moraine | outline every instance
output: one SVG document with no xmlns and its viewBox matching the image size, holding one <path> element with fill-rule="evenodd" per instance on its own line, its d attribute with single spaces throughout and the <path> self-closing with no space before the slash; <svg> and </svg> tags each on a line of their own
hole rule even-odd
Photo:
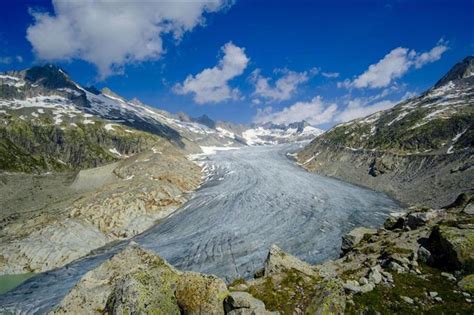
<svg viewBox="0 0 474 315">
<path fill-rule="evenodd" d="M 133 238 L 135 242 L 154 251 L 180 269 L 215 274 L 229 280 L 238 277 L 249 277 L 261 267 L 270 246 L 276 244 L 286 251 L 310 263 L 316 263 L 338 256 L 341 236 L 356 226 L 380 226 L 390 212 L 398 208 L 398 204 L 383 194 L 310 173 L 297 166 L 287 157 L 287 153 L 297 150 L 300 145 L 276 145 L 278 146 L 252 147 L 220 152 L 205 159 L 206 169 L 211 170 L 207 181 L 181 209 L 149 230 Z M 86 257 L 77 260 L 64 267 L 43 273 L 30 279 L 11 292 L 0 296 L 0 309 L 28 313 L 44 313 L 52 309 L 83 275 L 125 246 L 126 241 L 100 249 Z"/>
</svg>

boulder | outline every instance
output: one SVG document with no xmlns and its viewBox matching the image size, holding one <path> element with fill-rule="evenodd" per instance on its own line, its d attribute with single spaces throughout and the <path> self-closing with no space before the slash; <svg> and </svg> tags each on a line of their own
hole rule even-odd
<svg viewBox="0 0 474 315">
<path fill-rule="evenodd" d="M 375 287 L 374 283 L 369 282 L 363 285 L 359 285 L 358 281 L 352 280 L 348 280 L 344 283 L 343 287 L 347 292 L 354 293 L 354 294 L 361 293 L 366 293 L 372 291 Z"/>
<path fill-rule="evenodd" d="M 166 277 L 161 278 L 158 274 L 147 272 L 149 271 L 142 270 L 126 275 L 117 282 L 106 303 L 105 312 L 109 314 L 148 314 L 158 312 L 169 314 L 180 314 L 180 310 L 177 303 L 174 293 Z"/>
<path fill-rule="evenodd" d="M 368 280 L 369 278 L 369 282 L 376 284 L 379 284 L 382 280 L 382 276 L 378 268 L 374 267 L 372 267 L 370 272 L 369 275 Z"/>
<path fill-rule="evenodd" d="M 436 211 L 432 210 L 424 212 L 415 212 L 408 214 L 406 221 L 406 225 L 412 229 L 412 230 L 424 225 L 437 216 L 438 214 Z"/>
<path fill-rule="evenodd" d="M 394 261 L 391 261 L 388 265 L 388 267 L 389 269 L 397 272 L 398 273 L 402 273 L 407 271 L 405 267 L 401 266 L 401 265 Z"/>
<path fill-rule="evenodd" d="M 372 235 L 377 233 L 376 229 L 367 228 L 363 227 L 359 227 L 354 229 L 347 234 L 343 236 L 342 241 L 341 249 L 343 253 L 344 254 L 351 250 L 354 247 L 363 239 L 365 235 Z"/>
<path fill-rule="evenodd" d="M 458 282 L 458 285 L 462 290 L 467 292 L 471 294 L 471 295 L 474 294 L 474 274 L 470 274 L 462 278 L 462 280 Z"/>
<path fill-rule="evenodd" d="M 418 260 L 424 263 L 428 263 L 431 259 L 431 254 L 429 250 L 422 246 L 420 246 L 417 251 L 417 254 Z"/>
<path fill-rule="evenodd" d="M 361 286 L 357 281 L 353 280 L 348 280 L 344 283 L 343 287 L 345 290 L 353 293 L 357 293 L 361 292 Z"/>
<path fill-rule="evenodd" d="M 466 214 L 470 215 L 474 215 L 474 203 L 472 203 L 468 204 L 464 209 L 463 212 Z"/>
<path fill-rule="evenodd" d="M 317 315 L 330 314 L 344 314 L 345 309 L 346 305 L 346 296 L 341 281 L 334 279 L 332 279 L 327 282 L 324 285 L 313 298 L 308 306 L 305 310 L 305 314 L 313 314 Z"/>
<path fill-rule="evenodd" d="M 467 228 L 463 229 L 454 226 L 442 225 L 438 225 L 433 228 L 429 238 L 429 249 L 433 256 L 434 264 L 447 270 L 456 270 L 463 269 L 468 272 L 474 271 L 474 229 Z"/>
<path fill-rule="evenodd" d="M 404 225 L 405 221 L 405 217 L 399 216 L 400 217 L 391 216 L 387 218 L 384 223 L 384 228 L 388 230 L 402 229 Z"/>
<path fill-rule="evenodd" d="M 278 314 L 278 312 L 273 312 L 267 311 L 263 302 L 255 298 L 250 294 L 246 292 L 231 292 L 224 301 L 224 309 L 226 314 L 231 315 L 263 315 Z"/>
<path fill-rule="evenodd" d="M 298 271 L 309 276 L 318 276 L 317 271 L 313 267 L 306 263 L 291 255 L 284 252 L 277 245 L 272 245 L 264 265 L 264 276 L 269 276 L 285 271 L 293 269 Z"/>
<path fill-rule="evenodd" d="M 191 315 L 198 314 L 209 314 L 211 315 L 224 314 L 223 306 L 223 301 L 227 294 L 227 287 L 223 280 L 211 275 L 207 275 L 191 272 L 185 272 L 178 280 L 175 294 L 176 296 L 177 302 L 183 314 L 187 314 Z"/>
</svg>

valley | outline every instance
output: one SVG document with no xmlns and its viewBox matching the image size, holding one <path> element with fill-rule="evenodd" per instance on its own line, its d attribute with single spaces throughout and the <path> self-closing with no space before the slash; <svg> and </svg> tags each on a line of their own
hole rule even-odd
<svg viewBox="0 0 474 315">
<path fill-rule="evenodd" d="M 230 281 L 239 277 L 249 278 L 262 267 L 269 247 L 274 243 L 309 263 L 318 263 L 330 258 L 338 258 L 341 237 L 355 226 L 380 226 L 390 213 L 400 210 L 397 204 L 382 194 L 309 173 L 298 167 L 286 154 L 297 150 L 300 145 L 280 145 L 274 146 L 245 148 L 220 152 L 213 155 L 201 156 L 199 162 L 204 163 L 208 179 L 182 208 L 145 232 L 132 238 L 133 242 L 160 255 L 180 270 L 191 270 L 219 276 Z M 128 241 L 98 249 L 90 255 L 72 262 L 63 267 L 39 275 L 0 298 L 0 304 L 17 312 L 46 311 L 63 297 L 81 276 L 123 248 Z"/>
<path fill-rule="evenodd" d="M 126 309 L 154 307 L 161 312 L 192 314 L 196 306 L 199 313 L 231 314 L 228 308 L 239 308 L 233 297 L 253 301 L 261 314 L 292 314 L 295 309 L 337 313 L 347 310 L 380 310 L 381 306 L 365 295 L 391 294 L 412 282 L 426 289 L 428 278 L 436 279 L 433 288 L 448 287 L 443 293 L 449 304 L 469 310 L 472 261 L 472 187 L 473 57 L 465 58 L 432 88 L 385 111 L 340 124 L 325 132 L 303 121 L 287 124 L 263 124 L 241 125 L 201 117 L 193 118 L 183 113 L 173 114 L 146 105 L 135 99 L 128 100 L 109 90 L 78 86 L 61 68 L 50 65 L 0 75 L 0 196 L 2 200 L 0 218 L 0 273 L 13 289 L 0 296 L 0 312 L 25 313 L 108 312 L 126 303 Z M 421 309 L 436 310 L 436 295 L 427 300 L 409 287 Z M 416 302 L 397 293 L 391 306 L 395 310 Z M 153 297 L 157 290 L 165 294 L 166 307 Z M 133 300 L 142 293 L 146 302 Z M 423 280 L 413 278 L 404 283 L 406 274 Z"/>
</svg>

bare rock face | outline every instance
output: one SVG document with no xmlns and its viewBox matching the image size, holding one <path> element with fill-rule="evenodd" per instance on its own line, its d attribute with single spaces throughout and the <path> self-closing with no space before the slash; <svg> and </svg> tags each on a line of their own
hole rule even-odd
<svg viewBox="0 0 474 315">
<path fill-rule="evenodd" d="M 433 254 L 434 258 L 436 264 L 441 265 L 449 270 L 457 270 L 462 269 L 469 272 L 474 272 L 474 225 L 457 225 L 457 226 L 439 225 L 434 228 L 430 236 L 430 250 Z"/>
<path fill-rule="evenodd" d="M 0 273 L 9 274 L 21 273 L 35 271 L 45 271 L 65 264 L 71 261 L 79 258 L 87 254 L 92 250 L 104 245 L 110 240 L 105 236 L 96 228 L 89 223 L 74 219 L 68 219 L 52 222 L 40 229 L 34 231 L 24 238 L 14 240 L 11 242 L 0 243 L 0 250 L 2 259 L 0 261 Z"/>
<path fill-rule="evenodd" d="M 363 227 L 359 227 L 354 229 L 350 232 L 344 236 L 343 236 L 341 249 L 343 253 L 347 252 L 355 246 L 363 239 L 365 235 L 371 235 L 376 233 L 377 231 L 376 229 L 372 229 Z"/>
<path fill-rule="evenodd" d="M 193 190 L 200 184 L 200 168 L 187 159 L 169 144 L 160 148 L 164 153 L 152 150 L 135 155 L 117 163 L 97 168 L 80 171 L 69 183 L 60 189 L 66 191 L 63 198 L 58 197 L 60 201 L 38 210 L 33 210 L 31 216 L 24 218 L 20 216 L 0 229 L 0 274 L 32 272 L 41 272 L 62 266 L 114 240 L 131 237 L 153 226 L 156 222 L 174 211 L 187 200 L 185 193 Z M 107 178 L 104 182 L 100 182 L 100 178 Z"/>
<path fill-rule="evenodd" d="M 295 257 L 284 252 L 276 245 L 272 245 L 265 263 L 264 272 L 263 276 L 247 283 L 246 284 L 247 291 L 254 297 L 262 301 L 265 305 L 267 310 L 274 311 L 278 311 L 284 314 L 343 314 L 345 307 L 346 299 L 341 280 L 336 276 L 326 277 L 319 269 L 304 262 Z M 233 311 L 240 311 L 232 314 L 268 314 L 264 312 L 250 312 L 248 308 L 240 307 Z M 241 296 L 234 297 L 230 295 L 226 301 L 229 303 L 245 305 L 243 302 L 233 302 L 232 299 L 235 300 Z"/>
<path fill-rule="evenodd" d="M 402 203 L 414 205 L 421 204 L 436 208 L 442 207 L 452 201 L 452 197 L 470 189 L 474 178 L 473 163 L 474 158 L 472 140 L 474 133 L 472 107 L 474 103 L 474 76 L 471 75 L 474 61 L 474 57 L 470 56 L 457 64 L 432 88 L 418 96 L 403 101 L 389 109 L 337 125 L 317 137 L 301 151 L 297 155 L 298 162 L 307 170 L 337 178 L 390 194 Z"/>
<path fill-rule="evenodd" d="M 177 270 L 160 257 L 141 248 L 136 245 L 129 245 L 125 249 L 85 275 L 52 312 L 52 314 L 101 314 L 105 313 L 120 314 L 224 314 L 223 301 L 227 294 L 227 288 L 223 281 L 213 276 L 208 276 L 196 273 L 181 272 Z"/>
<path fill-rule="evenodd" d="M 203 314 L 217 315 L 224 314 L 223 305 L 223 300 L 227 293 L 227 287 L 223 280 L 212 275 L 207 275 L 191 272 L 186 272 L 178 278 L 175 294 L 179 307 L 184 314 L 194 315 Z"/>
<path fill-rule="evenodd" d="M 249 314 L 258 315 L 275 315 L 280 313 L 267 311 L 263 302 L 255 298 L 250 294 L 246 292 L 231 292 L 227 297 L 224 302 L 224 308 L 227 315 L 251 315 Z"/>
<path fill-rule="evenodd" d="M 265 262 L 264 272 L 264 276 L 270 276 L 277 273 L 287 270 L 293 269 L 310 276 L 314 276 L 318 274 L 313 268 L 313 267 L 306 263 L 291 255 L 286 253 L 280 249 L 277 245 L 272 245 L 270 249 L 269 253 Z"/>
</svg>

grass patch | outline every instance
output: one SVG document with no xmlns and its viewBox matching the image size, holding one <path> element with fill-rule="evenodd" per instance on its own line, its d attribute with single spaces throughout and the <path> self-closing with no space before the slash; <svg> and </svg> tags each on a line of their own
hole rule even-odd
<svg viewBox="0 0 474 315">
<path fill-rule="evenodd" d="M 373 291 L 363 294 L 354 295 L 354 299 L 355 305 L 348 305 L 346 312 L 350 314 L 473 314 L 474 306 L 466 302 L 463 294 L 453 292 L 460 289 L 454 283 L 441 276 L 440 271 L 426 266 L 421 266 L 423 274 L 427 275 L 426 279 L 410 273 L 397 274 L 393 272 L 393 277 L 395 286 L 391 287 L 383 285 L 378 285 Z M 426 295 L 432 291 L 438 292 L 438 296 L 444 299 L 442 303 L 435 301 Z M 408 296 L 416 301 L 412 306 L 401 299 L 401 296 Z"/>
</svg>

